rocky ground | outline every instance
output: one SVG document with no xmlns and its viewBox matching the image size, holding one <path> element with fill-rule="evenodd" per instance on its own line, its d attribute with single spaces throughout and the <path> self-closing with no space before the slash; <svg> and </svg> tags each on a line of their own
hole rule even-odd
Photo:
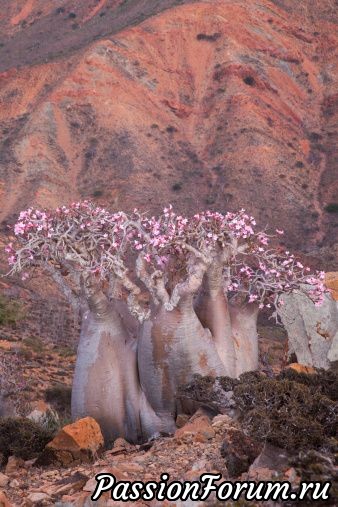
<svg viewBox="0 0 338 507">
<path fill-rule="evenodd" d="M 302 476 L 302 465 L 291 460 L 296 454 L 279 446 L 280 442 L 262 441 L 249 434 L 243 421 L 238 418 L 238 407 L 232 400 L 236 384 L 220 383 L 226 391 L 220 396 L 220 389 L 215 387 L 214 381 L 207 380 L 182 390 L 179 395 L 180 406 L 175 435 L 158 438 L 142 445 L 132 445 L 121 439 L 115 441 L 113 448 L 105 451 L 87 455 L 80 451 L 76 439 L 70 447 L 67 439 L 67 454 L 63 448 L 64 438 L 59 439 L 55 447 L 57 453 L 52 459 L 48 453 L 46 458 L 30 459 L 11 456 L 2 468 L 0 475 L 0 489 L 5 496 L 0 498 L 5 507 L 16 506 L 40 506 L 79 507 L 92 505 L 90 497 L 95 487 L 95 475 L 103 471 L 114 474 L 118 480 L 159 480 L 160 473 L 169 472 L 171 480 L 197 480 L 203 472 L 221 473 L 224 478 L 247 480 L 289 480 L 296 488 Z M 53 345 L 45 345 L 24 341 L 11 341 L 1 340 L 1 356 L 13 362 L 15 357 L 20 357 L 20 371 L 26 383 L 18 395 L 22 401 L 18 409 L 34 409 L 43 413 L 50 407 L 60 414 L 61 426 L 69 422 L 69 390 L 75 357 L 69 350 L 59 349 Z M 285 360 L 285 335 L 263 325 L 260 329 L 262 354 L 261 367 L 262 373 L 248 381 L 253 386 L 257 380 L 268 379 L 282 371 Z M 322 479 L 329 474 L 331 480 L 335 475 L 333 461 L 322 464 L 323 457 L 320 453 L 311 458 L 316 464 L 315 469 Z M 81 441 L 100 442 L 100 437 L 93 436 L 86 423 L 81 422 L 77 431 L 81 436 Z M 106 493 L 96 505 L 123 505 L 123 502 L 113 502 Z M 180 505 L 176 503 L 155 501 L 133 504 L 138 505 Z M 305 378 L 313 372 L 296 366 L 289 380 L 300 371 Z M 335 378 L 328 376 L 322 382 L 329 394 Z M 217 501 L 211 497 L 206 504 L 216 507 Z M 315 390 L 324 390 L 316 385 Z"/>
</svg>

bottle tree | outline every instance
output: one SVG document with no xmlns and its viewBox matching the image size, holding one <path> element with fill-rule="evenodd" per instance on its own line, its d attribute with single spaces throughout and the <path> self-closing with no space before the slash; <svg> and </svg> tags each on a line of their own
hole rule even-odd
<svg viewBox="0 0 338 507">
<path fill-rule="evenodd" d="M 110 212 L 87 201 L 51 211 L 30 209 L 21 213 L 14 228 L 15 240 L 7 246 L 12 275 L 19 272 L 26 278 L 30 269 L 43 269 L 50 273 L 73 305 L 82 307 L 82 324 L 72 391 L 72 414 L 74 418 L 90 415 L 100 422 L 107 442 L 121 435 L 134 443 L 163 431 L 174 432 L 176 409 L 175 397 L 178 386 L 192 380 L 195 374 L 233 377 L 258 368 L 257 315 L 264 308 L 273 309 L 276 318 L 283 303 L 283 295 L 302 291 L 317 304 L 321 304 L 325 290 L 322 273 L 314 275 L 293 255 L 278 245 L 279 229 L 273 236 L 264 231 L 255 231 L 256 221 L 243 210 L 236 213 L 201 212 L 189 217 L 179 215 L 169 206 L 158 216 L 150 217 L 135 210 L 132 214 Z M 125 317 L 137 317 L 136 336 L 132 336 L 126 325 Z"/>
</svg>

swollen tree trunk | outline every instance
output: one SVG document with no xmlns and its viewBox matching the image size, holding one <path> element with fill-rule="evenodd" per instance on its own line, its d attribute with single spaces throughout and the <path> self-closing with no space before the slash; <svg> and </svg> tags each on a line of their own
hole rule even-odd
<svg viewBox="0 0 338 507">
<path fill-rule="evenodd" d="M 204 327 L 209 329 L 211 333 L 219 356 L 224 366 L 225 371 L 225 375 L 234 378 L 236 375 L 236 360 L 234 342 L 232 337 L 231 322 L 228 302 L 223 290 L 223 278 L 222 273 L 223 269 L 222 265 L 217 264 L 213 264 L 208 270 L 205 276 L 202 289 L 196 302 L 195 309 L 200 321 Z"/>
<path fill-rule="evenodd" d="M 236 359 L 236 377 L 247 371 L 253 371 L 258 369 L 258 340 L 257 327 L 258 305 L 253 303 L 247 304 L 238 304 L 238 305 L 230 303 L 229 305 L 231 324 L 232 337 L 234 344 Z"/>
<path fill-rule="evenodd" d="M 175 398 L 178 387 L 191 381 L 195 374 L 216 376 L 225 375 L 225 369 L 219 357 L 213 340 L 209 331 L 203 328 L 193 308 L 193 296 L 189 295 L 181 298 L 177 306 L 171 311 L 166 310 L 162 303 L 151 320 L 144 323 L 139 342 L 138 360 L 141 385 L 151 405 L 157 414 L 165 423 L 168 432 L 172 432 L 175 428 L 176 405 Z"/>
<path fill-rule="evenodd" d="M 132 442 L 141 442 L 160 430 L 160 422 L 147 402 L 140 388 L 137 368 L 136 349 L 128 335 L 119 314 L 111 303 L 102 292 L 96 292 L 88 298 L 89 310 L 84 314 L 79 344 L 72 391 L 72 415 L 74 419 L 86 416 L 90 416 L 96 419 L 102 430 L 106 443 L 109 443 L 118 437 L 123 437 Z"/>
</svg>

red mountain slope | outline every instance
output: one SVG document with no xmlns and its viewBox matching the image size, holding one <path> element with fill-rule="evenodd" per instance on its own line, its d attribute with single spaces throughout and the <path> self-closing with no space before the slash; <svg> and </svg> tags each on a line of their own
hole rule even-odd
<svg viewBox="0 0 338 507">
<path fill-rule="evenodd" d="M 0 184 L 2 200 L 1 218 L 5 224 L 12 220 L 17 211 L 29 205 L 51 206 L 77 199 L 91 197 L 113 208 L 157 210 L 169 201 L 183 212 L 206 208 L 223 210 L 244 207 L 256 216 L 261 226 L 271 223 L 286 230 L 286 243 L 308 252 L 326 245 L 326 262 L 334 269 L 334 245 L 338 214 L 334 212 L 338 191 L 335 143 L 337 136 L 337 94 L 335 90 L 337 33 L 332 2 L 252 1 L 233 1 L 175 2 L 60 1 L 61 12 L 56 12 L 54 1 L 30 0 L 12 2 L 10 7 L 2 9 L 0 61 L 0 126 L 2 133 Z M 148 19 L 138 24 L 140 17 Z"/>
</svg>

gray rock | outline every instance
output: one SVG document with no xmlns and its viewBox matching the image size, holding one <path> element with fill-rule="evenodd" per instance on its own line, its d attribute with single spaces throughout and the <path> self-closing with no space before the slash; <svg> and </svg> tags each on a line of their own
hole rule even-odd
<svg viewBox="0 0 338 507">
<path fill-rule="evenodd" d="M 314 304 L 304 292 L 298 291 L 292 294 L 288 294 L 281 296 L 285 304 L 279 308 L 278 312 L 288 335 L 289 347 L 289 355 L 295 353 L 298 362 L 302 364 L 327 369 L 330 367 L 331 363 L 338 360 L 338 303 L 329 295 L 325 295 L 323 304 L 320 306 L 315 306 Z"/>
</svg>

